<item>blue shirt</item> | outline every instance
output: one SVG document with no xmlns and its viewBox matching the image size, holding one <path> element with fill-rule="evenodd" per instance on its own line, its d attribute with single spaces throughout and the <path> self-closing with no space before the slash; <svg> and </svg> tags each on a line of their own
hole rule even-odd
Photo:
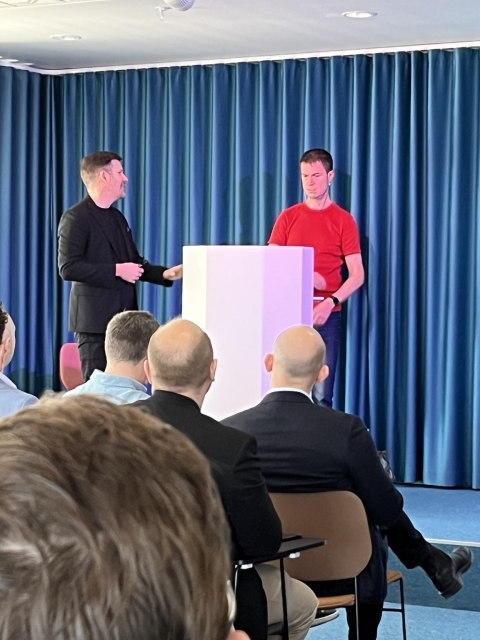
<svg viewBox="0 0 480 640">
<path fill-rule="evenodd" d="M 0 372 L 0 419 L 16 412 L 23 408 L 37 403 L 38 399 L 34 396 L 18 389 L 14 383 L 6 376 Z"/>
<path fill-rule="evenodd" d="M 65 393 L 63 397 L 67 397 L 87 393 L 105 395 L 109 396 L 107 399 L 117 404 L 126 404 L 135 402 L 139 400 L 144 400 L 150 397 L 146 392 L 146 386 L 135 380 L 130 377 L 107 374 L 99 370 L 95 370 L 87 382 Z"/>
</svg>

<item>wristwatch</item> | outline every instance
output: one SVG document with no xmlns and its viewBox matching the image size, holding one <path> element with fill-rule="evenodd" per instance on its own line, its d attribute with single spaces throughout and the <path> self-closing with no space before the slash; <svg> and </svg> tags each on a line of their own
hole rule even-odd
<svg viewBox="0 0 480 640">
<path fill-rule="evenodd" d="M 338 298 L 336 296 L 332 295 L 330 297 L 333 301 L 335 305 L 336 306 L 340 304 L 340 302 Z"/>
</svg>

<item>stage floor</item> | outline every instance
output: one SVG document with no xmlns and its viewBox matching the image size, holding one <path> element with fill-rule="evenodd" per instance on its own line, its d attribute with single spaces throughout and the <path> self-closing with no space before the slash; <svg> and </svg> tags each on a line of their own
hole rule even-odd
<svg viewBox="0 0 480 640">
<path fill-rule="evenodd" d="M 476 546 L 480 546 L 480 491 L 455 489 L 446 489 L 407 485 L 397 485 L 405 500 L 405 510 L 415 525 L 427 539 L 443 541 L 450 544 L 462 542 Z"/>
</svg>

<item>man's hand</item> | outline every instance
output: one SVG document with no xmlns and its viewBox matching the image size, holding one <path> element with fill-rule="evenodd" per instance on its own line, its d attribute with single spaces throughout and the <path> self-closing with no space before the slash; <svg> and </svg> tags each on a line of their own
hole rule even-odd
<svg viewBox="0 0 480 640">
<path fill-rule="evenodd" d="M 334 301 L 330 298 L 326 298 L 326 299 L 319 303 L 314 307 L 313 316 L 313 325 L 324 325 L 328 319 L 335 305 Z"/>
<path fill-rule="evenodd" d="M 116 270 L 115 275 L 130 283 L 134 283 L 140 278 L 144 271 L 140 264 L 133 263 L 120 263 L 116 265 Z"/>
<path fill-rule="evenodd" d="M 175 280 L 181 279 L 183 276 L 183 265 L 181 264 L 174 267 L 172 267 L 168 269 L 163 273 L 163 277 L 168 280 L 174 281 Z"/>
</svg>

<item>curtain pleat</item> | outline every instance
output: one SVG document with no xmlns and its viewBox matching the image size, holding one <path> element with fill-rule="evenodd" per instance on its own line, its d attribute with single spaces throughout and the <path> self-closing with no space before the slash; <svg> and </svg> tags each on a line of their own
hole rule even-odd
<svg viewBox="0 0 480 640">
<path fill-rule="evenodd" d="M 56 229 L 61 213 L 85 195 L 78 173 L 81 157 L 98 149 L 116 150 L 123 158 L 128 182 L 126 199 L 118 204 L 130 223 L 140 251 L 152 262 L 173 266 L 181 261 L 183 244 L 265 244 L 279 211 L 303 199 L 298 161 L 304 149 L 323 146 L 332 152 L 335 164 L 332 199 L 352 212 L 359 225 L 366 276 L 365 286 L 349 301 L 344 313 L 345 336 L 336 392 L 336 407 L 362 416 L 380 448 L 387 449 L 399 481 L 480 488 L 480 266 L 479 181 L 480 51 L 472 49 L 419 52 L 91 73 L 53 77 L 0 67 L 0 295 L 18 325 L 18 348 L 9 372 L 20 387 L 35 393 L 58 384 L 58 348 L 67 340 L 69 284 L 61 282 L 56 271 Z M 181 312 L 181 283 L 168 290 L 148 284 L 139 285 L 139 303 L 163 321 Z"/>
</svg>

